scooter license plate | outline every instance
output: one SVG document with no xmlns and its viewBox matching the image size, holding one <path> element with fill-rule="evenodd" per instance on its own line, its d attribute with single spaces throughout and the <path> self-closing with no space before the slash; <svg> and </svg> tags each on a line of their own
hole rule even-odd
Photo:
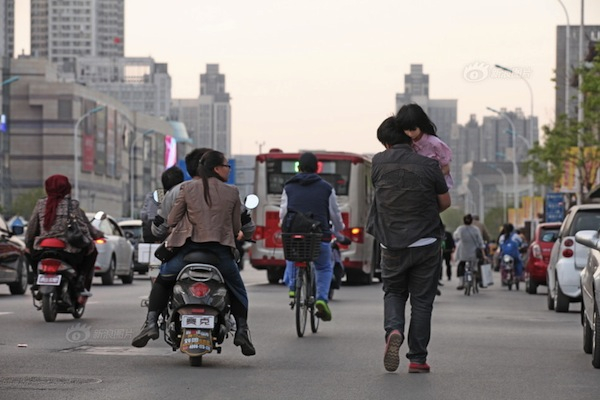
<svg viewBox="0 0 600 400">
<path fill-rule="evenodd" d="M 61 282 L 62 275 L 47 275 L 40 274 L 37 278 L 37 284 L 40 285 L 44 285 L 59 286 Z"/>
<path fill-rule="evenodd" d="M 180 344 L 180 348 L 181 352 L 194 356 L 198 356 L 212 352 L 212 335 L 211 330 L 203 329 L 196 329 L 184 328 L 182 338 Z"/>
<path fill-rule="evenodd" d="M 214 327 L 214 316 L 210 315 L 181 315 L 181 327 L 184 328 L 207 329 L 212 330 Z"/>
</svg>

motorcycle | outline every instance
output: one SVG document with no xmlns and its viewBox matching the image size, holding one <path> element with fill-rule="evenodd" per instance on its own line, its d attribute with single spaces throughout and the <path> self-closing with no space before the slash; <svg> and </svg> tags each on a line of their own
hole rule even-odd
<svg viewBox="0 0 600 400">
<path fill-rule="evenodd" d="M 76 291 L 77 272 L 71 265 L 61 259 L 61 254 L 66 245 L 62 240 L 55 238 L 46 238 L 41 241 L 40 245 L 43 249 L 43 253 L 37 267 L 38 269 L 37 283 L 39 290 L 32 290 L 33 301 L 34 307 L 38 310 L 42 310 L 43 315 L 46 322 L 54 322 L 58 313 L 70 313 L 74 318 L 79 319 L 84 314 L 87 297 L 79 295 Z"/>
<path fill-rule="evenodd" d="M 502 285 L 508 287 L 508 290 L 512 290 L 512 285 L 514 284 L 516 290 L 519 290 L 519 280 L 515 274 L 515 261 L 513 257 L 507 254 L 502 256 L 501 263 L 501 271 Z"/>
<path fill-rule="evenodd" d="M 216 351 L 219 355 L 222 350 L 221 345 L 229 335 L 233 336 L 236 330 L 236 324 L 230 309 L 229 293 L 224 279 L 218 268 L 219 258 L 214 254 L 208 251 L 193 251 L 184 257 L 185 266 L 178 274 L 167 308 L 162 312 L 162 316 L 159 320 L 159 329 L 163 331 L 165 342 L 170 345 L 174 352 L 178 349 L 189 357 L 190 366 L 201 366 L 204 355 Z M 254 209 L 258 204 L 258 197 L 254 195 L 249 195 L 245 203 L 247 209 Z"/>
<path fill-rule="evenodd" d="M 202 356 L 215 350 L 221 352 L 220 346 L 228 335 L 235 331 L 235 322 L 230 312 L 230 303 L 229 296 L 224 279 L 216 266 L 219 261 L 215 254 L 196 250 L 185 257 L 186 265 L 178 275 L 167 310 L 163 314 L 163 321 L 160 326 L 164 333 L 165 342 L 171 346 L 174 352 L 178 349 L 189 356 L 190 366 L 202 366 Z"/>
</svg>

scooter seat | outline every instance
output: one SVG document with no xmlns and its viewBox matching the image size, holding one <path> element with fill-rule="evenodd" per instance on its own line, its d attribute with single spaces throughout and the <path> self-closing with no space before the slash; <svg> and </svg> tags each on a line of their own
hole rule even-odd
<svg viewBox="0 0 600 400">
<path fill-rule="evenodd" d="M 40 241 L 39 245 L 40 247 L 49 248 L 63 249 L 66 248 L 66 243 L 60 239 L 56 238 L 45 238 Z"/>
<path fill-rule="evenodd" d="M 184 256 L 184 261 L 186 264 L 193 263 L 203 263 L 213 265 L 215 266 L 220 264 L 220 261 L 217 255 L 211 252 L 207 251 L 193 251 Z"/>
</svg>

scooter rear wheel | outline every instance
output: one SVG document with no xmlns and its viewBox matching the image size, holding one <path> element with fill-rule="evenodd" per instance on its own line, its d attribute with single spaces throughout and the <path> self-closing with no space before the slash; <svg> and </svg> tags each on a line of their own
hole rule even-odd
<svg viewBox="0 0 600 400">
<path fill-rule="evenodd" d="M 46 322 L 51 322 L 55 321 L 57 314 L 56 294 L 53 290 L 53 292 L 43 295 L 42 302 L 42 310 L 44 318 Z"/>
<path fill-rule="evenodd" d="M 197 367 L 202 366 L 202 356 L 194 356 L 196 357 L 189 356 L 189 360 L 190 366 Z"/>
</svg>

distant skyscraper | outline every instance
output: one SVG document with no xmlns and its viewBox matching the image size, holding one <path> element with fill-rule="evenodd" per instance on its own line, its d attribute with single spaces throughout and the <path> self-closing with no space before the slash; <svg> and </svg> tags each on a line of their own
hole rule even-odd
<svg viewBox="0 0 600 400">
<path fill-rule="evenodd" d="M 406 74 L 404 79 L 405 93 L 396 93 L 396 112 L 403 104 L 416 103 L 422 107 L 434 123 L 438 129 L 437 135 L 445 142 L 449 144 L 450 136 L 454 124 L 457 122 L 457 100 L 452 99 L 444 100 L 429 99 L 429 75 L 423 73 L 423 66 L 420 64 L 411 64 L 410 69 L 410 74 Z"/>
<path fill-rule="evenodd" d="M 0 0 L 0 57 L 5 57 L 12 58 L 14 51 L 14 0 Z"/>
<path fill-rule="evenodd" d="M 571 25 L 569 28 L 569 39 L 568 43 L 569 57 L 569 61 L 566 60 L 566 29 L 565 25 L 557 26 L 556 50 L 556 90 L 555 113 L 556 117 L 566 113 L 565 98 L 569 99 L 569 114 L 571 118 L 577 118 L 577 81 L 575 69 L 579 67 L 579 35 L 580 29 L 579 25 Z M 600 42 L 600 26 L 584 26 L 583 48 L 584 56 L 588 53 L 588 47 L 591 42 Z M 569 86 L 565 89 L 565 71 L 568 71 Z"/>
<path fill-rule="evenodd" d="M 59 65 L 62 72 L 74 72 L 76 58 L 83 56 L 124 57 L 124 0 L 31 0 L 31 54 L 35 57 L 44 57 Z"/>
<path fill-rule="evenodd" d="M 208 147 L 222 152 L 229 158 L 231 154 L 231 114 L 230 95 L 225 90 L 225 75 L 219 73 L 219 64 L 207 64 L 207 72 L 200 75 L 200 93 L 198 99 L 173 99 L 171 110 L 171 117 L 185 124 L 189 135 L 197 147 Z"/>
<path fill-rule="evenodd" d="M 170 113 L 171 99 L 171 78 L 168 72 L 167 64 L 155 62 L 152 58 L 140 57 L 115 58 L 111 57 L 78 57 L 76 62 L 75 77 L 76 82 L 107 94 L 120 101 L 134 111 L 159 117 L 168 117 Z"/>
</svg>

